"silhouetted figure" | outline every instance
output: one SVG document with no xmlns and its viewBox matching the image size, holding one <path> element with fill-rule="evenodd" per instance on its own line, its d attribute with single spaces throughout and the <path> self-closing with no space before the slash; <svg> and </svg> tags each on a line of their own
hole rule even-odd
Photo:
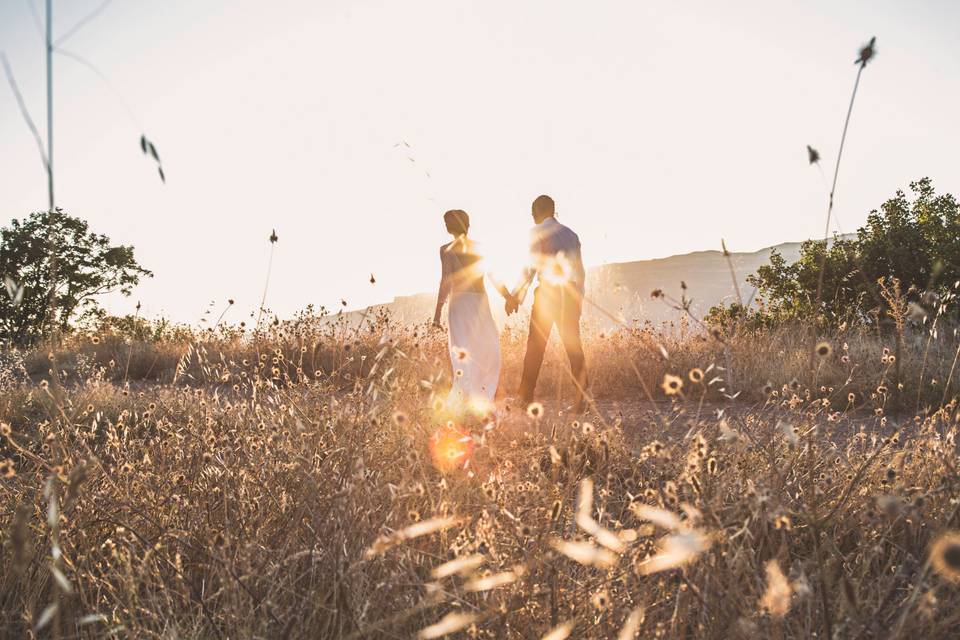
<svg viewBox="0 0 960 640">
<path fill-rule="evenodd" d="M 447 404 L 448 409 L 458 413 L 470 412 L 485 415 L 493 410 L 493 402 L 499 379 L 501 360 L 499 334 L 491 313 L 484 283 L 488 274 L 484 273 L 479 246 L 468 237 L 469 215 L 461 210 L 449 210 L 444 215 L 445 227 L 454 239 L 440 248 L 441 275 L 433 324 L 439 328 L 443 305 L 449 299 L 448 323 L 449 329 L 449 347 L 453 377 L 453 384 Z M 508 300 L 511 295 L 505 286 L 494 283 L 500 293 Z"/>
<path fill-rule="evenodd" d="M 584 290 L 585 274 L 582 262 L 580 241 L 576 233 L 556 220 L 554 200 L 546 195 L 541 195 L 532 202 L 532 215 L 536 225 L 532 231 L 530 266 L 525 271 L 523 279 L 504 306 L 509 315 L 521 304 L 535 276 L 538 282 L 535 292 L 522 376 L 519 391 L 520 401 L 525 404 L 532 402 L 545 350 L 552 328 L 556 324 L 567 355 L 576 389 L 575 411 L 582 411 L 587 378 L 585 362 L 580 334 L 580 322 Z"/>
</svg>

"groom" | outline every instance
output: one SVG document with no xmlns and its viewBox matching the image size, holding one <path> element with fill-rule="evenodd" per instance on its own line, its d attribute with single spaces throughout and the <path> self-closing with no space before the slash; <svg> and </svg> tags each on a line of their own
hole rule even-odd
<svg viewBox="0 0 960 640">
<path fill-rule="evenodd" d="M 519 394 L 522 405 L 531 404 L 547 343 L 554 324 L 556 324 L 567 355 L 576 389 L 575 413 L 582 410 L 587 379 L 579 326 L 583 300 L 585 276 L 581 255 L 581 246 L 577 234 L 556 220 L 554 199 L 542 194 L 532 202 L 532 215 L 536 225 L 532 231 L 531 264 L 525 271 L 523 279 L 504 306 L 508 315 L 516 311 L 525 298 L 526 292 L 536 276 L 538 281 L 535 293 Z"/>
</svg>

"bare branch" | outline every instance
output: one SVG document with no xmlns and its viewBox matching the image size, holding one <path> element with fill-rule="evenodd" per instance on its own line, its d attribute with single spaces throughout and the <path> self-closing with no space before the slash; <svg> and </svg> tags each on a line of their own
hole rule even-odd
<svg viewBox="0 0 960 640">
<path fill-rule="evenodd" d="M 27 6 L 31 16 L 33 22 L 35 27 L 38 34 L 42 40 L 44 39 L 43 28 L 42 29 L 40 18 L 35 6 L 33 0 L 24 0 Z"/>
<path fill-rule="evenodd" d="M 7 57 L 4 52 L 0 52 L 0 61 L 2 61 L 7 78 L 15 97 L 21 112 L 27 124 L 37 143 L 44 166 L 48 174 L 50 173 L 50 165 L 44 147 L 44 143 L 30 115 L 14 76 Z"/>
<path fill-rule="evenodd" d="M 101 79 L 104 84 L 115 96 L 119 101 L 129 117 L 134 124 L 139 130 L 143 130 L 142 125 L 131 107 L 124 97 L 108 79 L 104 73 L 90 61 L 83 57 L 71 51 L 56 46 L 53 51 L 71 59 L 87 68 Z"/>
<path fill-rule="evenodd" d="M 69 29 L 61 36 L 52 43 L 54 47 L 64 42 L 76 33 L 103 12 L 112 2 L 112 0 L 104 0 L 99 6 L 88 14 Z"/>
</svg>

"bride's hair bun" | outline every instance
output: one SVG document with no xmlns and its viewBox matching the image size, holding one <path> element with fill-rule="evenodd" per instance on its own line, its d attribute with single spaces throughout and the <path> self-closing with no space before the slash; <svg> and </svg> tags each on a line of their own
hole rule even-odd
<svg viewBox="0 0 960 640">
<path fill-rule="evenodd" d="M 467 233 L 470 225 L 469 216 L 465 211 L 458 209 L 448 210 L 444 215 L 444 219 L 448 232 L 455 235 L 463 235 Z"/>
</svg>

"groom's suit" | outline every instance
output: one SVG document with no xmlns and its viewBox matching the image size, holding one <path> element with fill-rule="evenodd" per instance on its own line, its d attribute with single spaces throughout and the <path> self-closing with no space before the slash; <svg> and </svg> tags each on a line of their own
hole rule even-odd
<svg viewBox="0 0 960 640">
<path fill-rule="evenodd" d="M 519 393 L 521 402 L 528 404 L 532 401 L 545 350 L 553 325 L 557 325 L 569 362 L 576 389 L 576 408 L 582 408 L 583 393 L 587 383 L 585 363 L 580 334 L 580 318 L 582 309 L 585 275 L 582 262 L 580 241 L 576 233 L 550 216 L 537 225 L 532 231 L 531 255 L 532 261 L 517 292 L 516 298 L 521 302 L 535 275 L 539 282 L 534 294 L 534 301 Z"/>
</svg>

